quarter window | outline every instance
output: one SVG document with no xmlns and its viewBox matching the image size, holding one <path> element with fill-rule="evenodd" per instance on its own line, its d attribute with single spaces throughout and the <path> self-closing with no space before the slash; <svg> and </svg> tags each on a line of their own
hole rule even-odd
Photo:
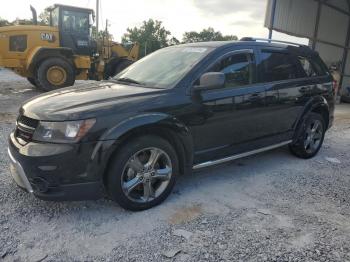
<svg viewBox="0 0 350 262">
<path fill-rule="evenodd" d="M 304 57 L 298 57 L 298 58 L 305 73 L 305 76 L 308 77 L 313 77 L 317 76 L 316 70 L 315 72 L 313 65 L 310 62 L 309 60 Z"/>
<path fill-rule="evenodd" d="M 226 58 L 225 58 L 213 66 L 208 72 L 221 72 L 225 74 L 226 80 L 225 84 L 225 88 L 239 87 L 251 84 L 253 83 L 253 70 L 252 58 L 251 54 L 247 54 L 241 53 L 243 54 L 235 54 Z"/>
<path fill-rule="evenodd" d="M 270 82 L 294 79 L 301 77 L 301 75 L 298 69 L 298 65 L 296 60 L 288 53 L 272 52 L 264 51 L 261 55 L 262 61 L 259 67 L 259 70 L 261 67 L 262 75 L 262 82 Z"/>
</svg>

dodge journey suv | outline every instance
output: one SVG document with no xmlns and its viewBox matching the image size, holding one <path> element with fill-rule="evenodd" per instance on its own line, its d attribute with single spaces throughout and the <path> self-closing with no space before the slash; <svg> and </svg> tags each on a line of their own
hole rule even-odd
<svg viewBox="0 0 350 262">
<path fill-rule="evenodd" d="M 11 173 L 18 186 L 44 200 L 83 200 L 109 197 L 126 209 L 143 210 L 159 204 L 170 194 L 179 175 L 189 173 L 193 170 L 218 164 L 268 150 L 287 145 L 296 157 L 307 159 L 316 155 L 321 148 L 326 130 L 333 124 L 334 94 L 332 77 L 317 53 L 306 46 L 251 38 L 246 38 L 235 42 L 214 42 L 187 44 L 165 48 L 155 52 L 138 61 L 108 81 L 55 91 L 32 98 L 20 108 L 15 130 L 10 134 L 8 151 L 11 161 Z"/>
</svg>

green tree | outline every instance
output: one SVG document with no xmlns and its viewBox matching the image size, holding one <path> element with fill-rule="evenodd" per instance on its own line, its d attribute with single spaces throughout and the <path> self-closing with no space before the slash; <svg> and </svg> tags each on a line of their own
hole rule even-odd
<svg viewBox="0 0 350 262">
<path fill-rule="evenodd" d="M 125 44 L 132 42 L 138 42 L 140 45 L 140 57 L 144 56 L 161 48 L 168 46 L 169 42 L 168 38 L 171 34 L 170 31 L 166 30 L 162 24 L 162 22 L 157 20 L 149 19 L 148 21 L 144 21 L 141 27 L 127 28 L 127 31 L 122 38 L 122 43 Z"/>
<path fill-rule="evenodd" d="M 208 29 L 204 29 L 200 32 L 193 31 L 187 32 L 184 33 L 183 38 L 183 42 L 186 43 L 202 42 L 209 41 L 223 41 L 238 40 L 237 36 L 233 35 L 224 35 L 219 31 L 215 31 L 213 28 L 209 27 Z"/>
<path fill-rule="evenodd" d="M 176 37 L 172 37 L 168 42 L 169 47 L 170 46 L 177 45 L 181 43 Z"/>
<path fill-rule="evenodd" d="M 7 20 L 0 17 L 0 27 L 5 26 L 12 25 L 12 23 L 11 23 Z"/>
<path fill-rule="evenodd" d="M 38 19 L 38 24 L 43 25 L 49 25 L 50 23 L 50 13 L 47 8 L 44 11 L 39 14 Z"/>
</svg>

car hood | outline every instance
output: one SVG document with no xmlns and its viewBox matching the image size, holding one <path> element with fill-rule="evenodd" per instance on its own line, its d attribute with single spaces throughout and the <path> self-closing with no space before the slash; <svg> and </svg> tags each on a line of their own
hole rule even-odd
<svg viewBox="0 0 350 262">
<path fill-rule="evenodd" d="M 83 85 L 66 88 L 61 89 L 40 95 L 25 102 L 21 108 L 20 113 L 32 118 L 40 120 L 55 121 L 60 121 L 86 119 L 114 113 L 122 113 L 132 110 L 136 111 L 141 109 L 138 105 L 142 104 L 142 100 L 148 100 L 160 95 L 166 90 L 119 84 L 108 82 L 103 83 Z"/>
</svg>

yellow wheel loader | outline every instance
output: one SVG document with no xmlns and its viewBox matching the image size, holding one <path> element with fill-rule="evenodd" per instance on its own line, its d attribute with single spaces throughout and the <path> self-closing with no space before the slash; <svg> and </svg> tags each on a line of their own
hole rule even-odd
<svg viewBox="0 0 350 262">
<path fill-rule="evenodd" d="M 0 67 L 8 68 L 20 75 L 27 78 L 29 82 L 38 88 L 47 91 L 73 85 L 76 80 L 100 80 L 107 79 L 117 74 L 138 59 L 139 53 L 139 46 L 136 42 L 128 49 L 104 36 L 94 39 L 92 36 L 92 26 L 94 18 L 94 11 L 90 9 L 69 6 L 56 4 L 48 9 L 50 16 L 50 26 L 41 26 L 37 25 L 37 17 L 35 9 L 31 7 L 33 15 L 33 25 L 24 25 L 0 27 Z"/>
</svg>

